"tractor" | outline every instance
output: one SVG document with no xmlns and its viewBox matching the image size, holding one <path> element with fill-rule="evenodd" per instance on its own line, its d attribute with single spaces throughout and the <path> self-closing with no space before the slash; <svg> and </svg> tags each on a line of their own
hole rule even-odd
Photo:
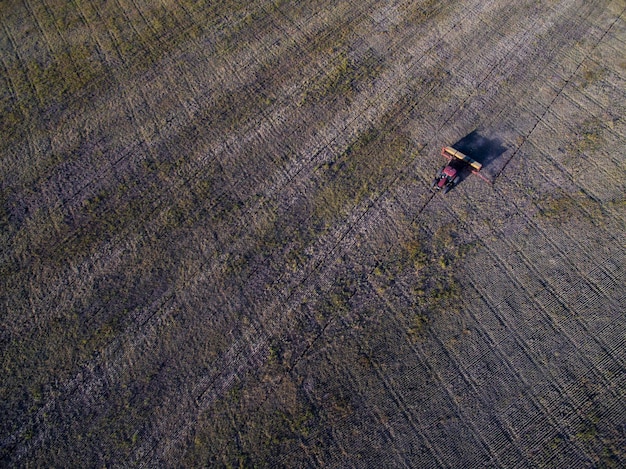
<svg viewBox="0 0 626 469">
<path fill-rule="evenodd" d="M 445 194 L 460 182 L 462 173 L 467 170 L 474 174 L 478 174 L 482 167 L 482 164 L 470 158 L 466 155 L 451 147 L 444 147 L 441 155 L 448 159 L 448 164 L 443 166 L 439 171 L 437 175 L 432 182 L 431 189 L 437 191 L 441 190 Z"/>
</svg>

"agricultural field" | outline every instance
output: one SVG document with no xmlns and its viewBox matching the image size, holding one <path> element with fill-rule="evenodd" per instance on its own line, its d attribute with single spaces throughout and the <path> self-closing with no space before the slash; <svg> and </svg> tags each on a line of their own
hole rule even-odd
<svg viewBox="0 0 626 469">
<path fill-rule="evenodd" d="M 430 0 L 261 0 L 212 2 L 205 0 L 4 0 L 0 5 L 0 464 L 4 467 L 201 467 L 626 468 L 626 2 L 622 0 L 475 0 L 438 2 Z M 439 150 L 449 144 L 484 163 L 482 173 L 491 183 L 470 175 L 446 195 L 429 191 L 432 179 L 444 162 Z"/>
</svg>

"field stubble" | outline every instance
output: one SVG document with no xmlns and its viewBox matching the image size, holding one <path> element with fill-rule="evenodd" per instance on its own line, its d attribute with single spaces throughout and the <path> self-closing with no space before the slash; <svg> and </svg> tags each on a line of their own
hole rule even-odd
<svg viewBox="0 0 626 469">
<path fill-rule="evenodd" d="M 2 21 L 3 102 L 1 207 L 3 316 L 1 460 L 14 464 L 174 465 L 407 466 L 618 466 L 624 463 L 624 404 L 623 305 L 624 250 L 623 149 L 624 9 L 623 1 L 561 2 L 385 3 L 268 2 L 228 3 L 56 2 L 11 2 Z M 484 169 L 496 182 L 492 187 L 469 177 L 444 199 L 426 192 L 443 146 L 473 132 L 500 141 L 505 151 Z"/>
</svg>

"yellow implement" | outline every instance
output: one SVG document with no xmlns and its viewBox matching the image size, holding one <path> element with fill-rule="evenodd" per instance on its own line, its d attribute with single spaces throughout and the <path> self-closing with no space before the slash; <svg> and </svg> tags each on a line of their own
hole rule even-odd
<svg viewBox="0 0 626 469">
<path fill-rule="evenodd" d="M 451 147 L 444 147 L 442 150 L 442 155 L 449 159 L 455 158 L 463 161 L 473 168 L 476 172 L 481 170 L 482 164 L 472 159 L 466 155 L 455 149 Z"/>
</svg>

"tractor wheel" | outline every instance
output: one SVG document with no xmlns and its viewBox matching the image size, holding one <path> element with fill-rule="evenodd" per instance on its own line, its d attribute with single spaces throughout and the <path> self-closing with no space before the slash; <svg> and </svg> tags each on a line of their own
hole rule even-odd
<svg viewBox="0 0 626 469">
<path fill-rule="evenodd" d="M 453 185 L 456 186 L 460 181 L 460 176 L 457 175 L 453 180 Z"/>
<path fill-rule="evenodd" d="M 443 189 L 443 194 L 446 194 L 451 189 L 451 185 L 446 185 Z"/>
<path fill-rule="evenodd" d="M 439 179 L 438 178 L 434 178 L 433 183 L 432 181 L 431 189 L 435 189 L 435 188 L 437 185 Z"/>
</svg>

